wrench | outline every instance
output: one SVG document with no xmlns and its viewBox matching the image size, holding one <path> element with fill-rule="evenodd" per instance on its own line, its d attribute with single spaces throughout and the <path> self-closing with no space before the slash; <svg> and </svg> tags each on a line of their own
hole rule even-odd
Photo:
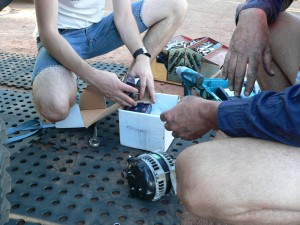
<svg viewBox="0 0 300 225">
<path fill-rule="evenodd" d="M 100 144 L 100 138 L 97 137 L 97 123 L 95 123 L 94 126 L 94 132 L 93 136 L 89 141 L 89 145 L 94 148 L 98 147 Z"/>
</svg>

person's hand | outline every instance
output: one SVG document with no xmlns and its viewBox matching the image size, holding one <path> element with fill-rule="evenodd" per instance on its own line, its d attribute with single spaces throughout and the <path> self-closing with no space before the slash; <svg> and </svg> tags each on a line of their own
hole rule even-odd
<svg viewBox="0 0 300 225">
<path fill-rule="evenodd" d="M 139 98 L 142 99 L 144 95 L 146 88 L 147 88 L 151 98 L 151 100 L 154 104 L 155 102 L 155 92 L 154 81 L 152 71 L 150 65 L 150 58 L 144 55 L 139 55 L 136 59 L 131 69 L 130 74 L 136 77 L 139 77 L 140 79 L 140 91 Z"/>
<path fill-rule="evenodd" d="M 198 138 L 205 134 L 212 129 L 218 130 L 217 121 L 217 110 L 221 102 L 213 101 L 206 100 L 199 97 L 193 96 L 187 96 L 182 99 L 175 107 L 168 111 L 161 114 L 160 119 L 164 122 L 166 122 L 165 125 L 166 130 L 173 131 L 172 135 L 177 138 L 179 137 L 183 139 L 189 140 L 193 140 Z"/>
<path fill-rule="evenodd" d="M 229 89 L 234 92 L 235 96 L 239 96 L 243 85 L 245 74 L 247 74 L 247 78 L 244 96 L 249 96 L 249 95 L 253 89 L 257 76 L 259 63 L 262 61 L 266 73 L 270 75 L 274 75 L 271 66 L 272 55 L 269 40 L 269 32 L 266 15 L 263 10 L 255 8 L 242 10 L 239 16 L 239 21 L 236 29 L 231 39 L 229 50 L 225 58 L 223 69 L 223 76 L 228 79 L 229 85 Z"/>
<path fill-rule="evenodd" d="M 90 76 L 89 80 L 87 82 L 94 86 L 96 89 L 106 97 L 114 101 L 119 103 L 124 106 L 136 106 L 137 103 L 131 98 L 125 92 L 136 93 L 139 91 L 137 89 L 131 86 L 126 84 L 119 80 L 116 74 L 106 71 L 102 71 L 95 69 L 94 68 L 93 73 L 89 74 Z"/>
</svg>

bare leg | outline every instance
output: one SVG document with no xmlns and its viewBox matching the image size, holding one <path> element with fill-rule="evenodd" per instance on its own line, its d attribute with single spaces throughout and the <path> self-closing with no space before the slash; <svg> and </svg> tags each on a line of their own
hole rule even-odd
<svg viewBox="0 0 300 225">
<path fill-rule="evenodd" d="M 148 51 L 152 54 L 153 58 L 152 59 L 156 57 L 176 31 L 183 21 L 185 17 L 187 10 L 188 6 L 186 0 L 145 0 L 142 10 L 142 18 L 145 24 L 150 28 L 145 35 L 143 40 L 144 44 Z"/>
<path fill-rule="evenodd" d="M 267 90 L 272 90 L 279 91 L 289 86 L 294 83 L 295 77 L 300 65 L 300 18 L 292 14 L 288 13 L 281 13 L 278 19 L 269 27 L 270 33 L 270 41 L 272 49 L 273 61 L 273 68 L 276 74 L 274 77 L 267 76 L 261 64 L 259 71 L 259 81 L 262 89 Z"/>
<path fill-rule="evenodd" d="M 68 115 L 71 106 L 75 103 L 76 97 L 77 88 L 76 81 L 76 76 L 61 66 L 54 66 L 56 67 L 51 67 L 44 70 L 35 78 L 33 85 L 33 96 L 35 107 L 40 114 L 48 120 L 54 122 L 62 120 Z"/>
<path fill-rule="evenodd" d="M 196 215 L 208 218 L 215 218 L 221 221 L 233 224 L 258 225 L 278 225 L 287 224 L 292 225 L 300 224 L 300 153 L 299 148 L 288 146 L 278 143 L 250 138 L 229 138 L 207 142 L 192 146 L 181 153 L 176 162 L 177 184 L 177 189 L 179 197 L 188 209 L 190 211 Z"/>
</svg>

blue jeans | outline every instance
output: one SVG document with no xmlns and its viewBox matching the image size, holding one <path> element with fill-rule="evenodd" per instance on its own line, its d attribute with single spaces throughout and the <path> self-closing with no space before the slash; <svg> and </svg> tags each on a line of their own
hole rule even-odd
<svg viewBox="0 0 300 225">
<path fill-rule="evenodd" d="M 113 16 L 115 15 L 112 13 L 105 17 L 98 23 L 96 23 L 86 28 L 80 29 L 59 29 L 60 34 L 65 38 L 81 58 L 85 59 L 89 59 L 101 55 L 105 54 L 113 50 L 118 48 L 124 44 L 114 23 Z M 59 62 L 49 55 L 47 51 L 43 46 L 40 41 L 38 44 L 38 53 L 33 72 L 32 77 L 32 82 L 38 74 L 43 70 L 50 67 L 61 65 Z M 141 15 L 141 9 L 143 4 L 143 0 L 132 4 L 132 10 L 138 26 L 139 30 L 141 33 L 147 30 L 148 28 L 142 20 Z"/>
<path fill-rule="evenodd" d="M 10 4 L 13 0 L 0 0 L 0 11 L 1 11 Z"/>
</svg>

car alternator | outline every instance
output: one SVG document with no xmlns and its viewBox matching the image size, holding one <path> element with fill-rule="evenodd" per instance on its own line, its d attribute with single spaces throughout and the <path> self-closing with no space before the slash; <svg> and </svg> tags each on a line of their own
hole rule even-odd
<svg viewBox="0 0 300 225">
<path fill-rule="evenodd" d="M 137 157 L 129 157 L 127 160 L 127 168 L 123 170 L 122 174 L 124 178 L 128 179 L 129 189 L 130 187 L 130 192 L 133 197 L 137 197 L 143 200 L 152 201 L 156 201 L 160 199 L 171 191 L 175 179 L 175 160 L 171 156 L 164 152 L 158 152 L 156 153 L 147 153 L 140 155 Z"/>
</svg>

